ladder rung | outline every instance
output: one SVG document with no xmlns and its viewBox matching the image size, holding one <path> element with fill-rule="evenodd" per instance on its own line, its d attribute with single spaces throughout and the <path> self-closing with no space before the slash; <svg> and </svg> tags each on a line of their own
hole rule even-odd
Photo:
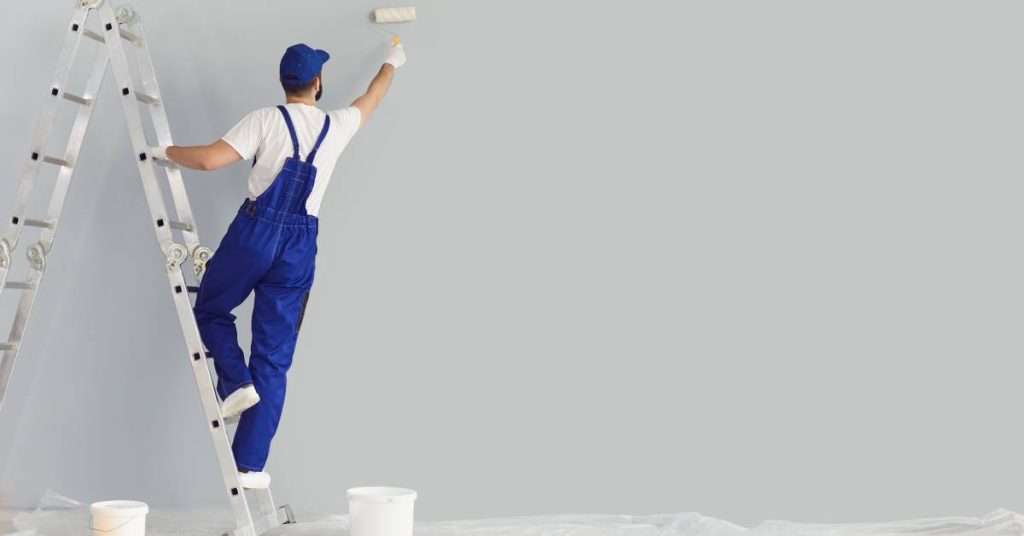
<svg viewBox="0 0 1024 536">
<path fill-rule="evenodd" d="M 168 160 L 156 158 L 155 157 L 152 159 L 155 164 L 168 168 L 174 169 L 178 167 L 174 162 Z"/>
<path fill-rule="evenodd" d="M 66 160 L 50 156 L 44 156 L 43 159 L 44 162 L 64 167 L 71 167 L 70 163 Z"/>
<path fill-rule="evenodd" d="M 174 221 L 170 221 L 169 224 L 172 229 L 174 229 L 191 232 L 195 228 L 191 224 Z"/>
<path fill-rule="evenodd" d="M 96 41 L 103 43 L 105 40 L 103 36 L 89 29 L 85 29 L 83 32 L 83 35 Z"/>
<path fill-rule="evenodd" d="M 52 228 L 53 226 L 52 222 L 41 220 L 25 219 L 23 223 L 26 226 L 44 228 Z"/>
<path fill-rule="evenodd" d="M 140 37 L 128 31 L 122 29 L 119 33 L 125 39 L 132 43 L 137 45 L 141 45 L 142 41 Z"/>
<path fill-rule="evenodd" d="M 7 351 L 16 350 L 18 346 L 18 342 L 9 342 L 7 343 L 0 343 L 0 351 Z"/>
<path fill-rule="evenodd" d="M 200 287 L 198 286 L 188 286 L 186 290 L 190 293 L 198 293 Z"/>
<path fill-rule="evenodd" d="M 92 99 L 89 99 L 81 97 L 65 92 L 63 94 L 63 98 L 70 101 L 86 106 L 92 105 Z"/>
<path fill-rule="evenodd" d="M 5 288 L 15 290 L 32 290 L 36 288 L 34 283 L 30 282 L 13 282 L 9 281 L 4 284 Z"/>
<path fill-rule="evenodd" d="M 136 92 L 136 97 L 138 101 L 148 104 L 153 105 L 159 105 L 161 101 L 157 98 L 143 93 Z"/>
</svg>

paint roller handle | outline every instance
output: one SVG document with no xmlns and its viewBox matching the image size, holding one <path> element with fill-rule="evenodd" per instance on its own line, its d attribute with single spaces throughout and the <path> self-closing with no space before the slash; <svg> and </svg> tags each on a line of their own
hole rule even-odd
<svg viewBox="0 0 1024 536">
<path fill-rule="evenodd" d="M 406 56 L 404 50 L 404 46 L 400 43 L 392 45 L 386 58 L 384 63 L 392 65 L 396 69 L 405 64 L 406 60 Z"/>
</svg>

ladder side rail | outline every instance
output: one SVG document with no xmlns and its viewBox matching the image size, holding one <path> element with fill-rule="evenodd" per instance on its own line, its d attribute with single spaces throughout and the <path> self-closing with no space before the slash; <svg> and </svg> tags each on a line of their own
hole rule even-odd
<svg viewBox="0 0 1024 536">
<path fill-rule="evenodd" d="M 278 511 L 273 509 L 268 512 L 262 511 L 261 507 L 261 513 L 258 517 L 254 517 L 254 528 L 257 534 L 263 534 L 279 527 L 283 525 Z"/>
<path fill-rule="evenodd" d="M 78 156 L 89 126 L 95 103 L 107 71 L 108 57 L 104 50 L 98 48 L 82 97 L 88 100 L 91 104 L 81 106 L 73 123 L 66 153 L 67 160 L 73 163 L 71 167 L 62 167 L 60 171 L 52 194 L 47 212 L 47 220 L 51 223 L 50 227 L 43 229 L 39 241 L 44 253 L 48 253 L 52 247 L 56 234 L 65 201 L 75 172 Z"/>
<path fill-rule="evenodd" d="M 37 246 L 32 248 L 34 262 L 17 308 L 14 321 L 6 341 L 14 343 L 15 347 L 3 350 L 0 365 L 0 412 L 3 406 L 15 365 L 19 355 L 45 267 L 45 256 L 51 248 L 75 168 L 73 164 L 61 168 L 52 194 L 47 212 L 47 220 L 52 225 L 43 229 Z M 85 87 L 83 97 L 91 100 L 90 104 L 81 106 L 74 121 L 65 157 L 72 163 L 76 160 L 89 125 L 95 100 L 106 72 L 108 60 L 106 52 L 100 49 L 96 54 L 90 74 Z"/>
<path fill-rule="evenodd" d="M 115 77 L 126 124 L 147 202 L 152 217 L 151 224 L 154 228 L 162 251 L 165 255 L 170 253 L 171 247 L 175 244 L 169 221 L 166 214 L 163 197 L 156 179 L 156 175 L 152 159 L 147 155 L 148 149 L 141 114 L 136 103 L 135 93 L 130 74 L 127 60 L 119 32 L 119 25 L 108 1 L 99 7 L 102 20 L 107 29 L 105 42 L 107 47 L 110 65 Z"/>
<path fill-rule="evenodd" d="M 15 249 L 26 218 L 25 212 L 32 196 L 40 167 L 45 157 L 44 153 L 49 136 L 53 126 L 61 91 L 66 87 L 73 62 L 78 50 L 90 11 L 88 7 L 76 0 L 73 15 L 68 27 L 55 69 L 49 97 L 45 101 L 30 147 L 30 154 L 23 169 L 16 194 L 12 217 L 8 222 L 8 227 L 2 241 L 6 243 L 5 248 L 10 251 Z M 0 293 L 2 293 L 10 269 L 9 258 L 7 267 L 0 261 Z"/>
<path fill-rule="evenodd" d="M 261 533 L 277 527 L 281 525 L 277 510 L 274 503 L 270 489 L 254 490 L 253 491 L 257 498 L 257 503 L 261 516 L 262 522 L 267 524 L 266 528 L 257 527 Z"/>
<path fill-rule="evenodd" d="M 114 26 L 108 33 L 117 34 L 106 39 L 111 67 L 119 84 L 123 110 L 143 185 L 158 241 L 168 260 L 166 271 L 192 364 L 204 411 L 207 418 L 219 464 L 237 526 L 240 530 L 254 532 L 253 520 L 244 491 L 240 483 L 234 458 L 214 391 L 212 378 L 205 362 L 205 356 L 180 264 L 188 256 L 184 246 L 174 243 L 163 200 L 156 178 L 153 159 L 148 156 L 148 145 L 132 82 L 116 16 L 108 1 L 100 7 L 101 17 L 106 27 Z"/>
<path fill-rule="evenodd" d="M 137 48 L 140 78 L 145 93 L 157 100 L 148 108 L 157 139 L 157 146 L 173 145 L 172 136 L 163 100 L 141 18 L 136 14 L 135 24 L 132 30 L 140 39 L 134 44 Z M 200 240 L 180 169 L 176 164 L 168 162 L 165 171 L 169 184 L 169 188 L 175 208 L 178 221 L 191 227 L 182 231 L 182 235 L 191 255 L 200 244 Z"/>
<path fill-rule="evenodd" d="M 206 417 L 206 425 L 211 433 L 223 481 L 224 481 L 237 526 L 252 529 L 253 521 L 245 491 L 241 485 L 234 456 L 227 433 L 227 425 L 222 418 L 212 375 L 207 364 L 206 355 L 186 287 L 182 269 L 168 269 L 168 278 L 171 285 L 177 314 L 183 332 L 203 410 Z"/>
<path fill-rule="evenodd" d="M 9 348 L 0 352 L 0 403 L 0 411 L 2 411 L 17 358 L 22 347 L 22 341 L 35 300 L 35 296 L 38 289 L 38 285 L 42 278 L 43 270 L 33 266 L 29 271 L 29 281 L 34 282 L 33 288 L 24 291 L 20 299 L 16 314 L 7 341 L 14 343 L 13 348 Z"/>
</svg>

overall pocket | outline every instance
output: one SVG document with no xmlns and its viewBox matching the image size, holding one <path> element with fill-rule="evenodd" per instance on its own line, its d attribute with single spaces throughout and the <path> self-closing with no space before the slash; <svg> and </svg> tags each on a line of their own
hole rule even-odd
<svg viewBox="0 0 1024 536">
<path fill-rule="evenodd" d="M 295 328 L 296 332 L 300 330 L 303 320 L 310 294 L 310 291 L 307 290 L 303 296 L 299 314 L 297 320 Z"/>
</svg>

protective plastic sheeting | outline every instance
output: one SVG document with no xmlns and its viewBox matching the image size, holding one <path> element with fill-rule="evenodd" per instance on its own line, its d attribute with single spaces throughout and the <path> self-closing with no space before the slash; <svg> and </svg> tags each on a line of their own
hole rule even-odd
<svg viewBox="0 0 1024 536">
<path fill-rule="evenodd" d="M 903 536 L 926 535 L 985 536 L 1024 536 L 1024 516 L 1005 510 L 997 510 L 982 518 L 952 517 L 881 523 L 845 524 L 807 524 L 779 521 L 765 521 L 755 527 L 747 528 L 695 513 L 636 515 L 571 514 L 438 522 L 416 522 L 415 536 Z M 17 531 L 6 536 L 90 536 L 88 506 L 49 491 L 36 511 L 18 514 L 13 521 Z M 232 520 L 229 511 L 171 510 L 152 509 L 147 519 L 147 536 L 219 536 L 232 527 Z M 346 515 L 337 515 L 310 522 L 282 527 L 269 534 L 275 535 L 337 536 L 348 534 L 348 519 Z"/>
</svg>

